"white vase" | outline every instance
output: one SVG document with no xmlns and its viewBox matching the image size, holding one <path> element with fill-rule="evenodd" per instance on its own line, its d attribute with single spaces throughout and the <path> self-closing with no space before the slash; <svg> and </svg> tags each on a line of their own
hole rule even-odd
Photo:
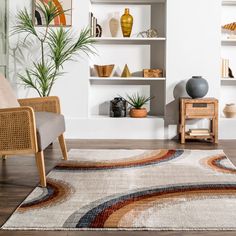
<svg viewBox="0 0 236 236">
<path fill-rule="evenodd" d="M 117 15 L 119 14 L 115 14 L 114 17 L 111 18 L 109 22 L 110 32 L 112 37 L 117 37 L 118 32 L 119 28 L 119 22 L 118 17 Z"/>
<path fill-rule="evenodd" d="M 236 117 L 236 105 L 233 103 L 229 104 L 226 104 L 225 108 L 224 108 L 223 112 L 226 118 L 232 118 Z"/>
</svg>

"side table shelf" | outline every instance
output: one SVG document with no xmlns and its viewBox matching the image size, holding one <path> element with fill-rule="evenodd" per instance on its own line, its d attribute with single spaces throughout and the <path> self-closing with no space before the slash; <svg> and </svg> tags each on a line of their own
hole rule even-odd
<svg viewBox="0 0 236 236">
<path fill-rule="evenodd" d="M 184 144 L 186 140 L 187 139 L 191 139 L 210 140 L 215 143 L 218 143 L 218 100 L 214 98 L 193 99 L 189 98 L 181 98 L 180 101 L 180 131 L 181 143 Z M 194 136 L 190 135 L 186 132 L 186 120 L 188 120 L 189 119 L 209 119 L 210 121 L 210 129 L 209 135 L 198 135 Z"/>
</svg>

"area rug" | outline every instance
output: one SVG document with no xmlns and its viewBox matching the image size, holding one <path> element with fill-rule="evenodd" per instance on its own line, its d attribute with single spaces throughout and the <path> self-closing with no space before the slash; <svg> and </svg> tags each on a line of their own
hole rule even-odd
<svg viewBox="0 0 236 236">
<path fill-rule="evenodd" d="M 4 225 L 2 229 L 37 230 L 143 230 L 236 230 L 236 168 L 221 150 L 108 150 L 75 150 L 69 151 L 69 161 L 60 162 L 47 176 L 48 188 L 36 187 L 32 192 L 18 208 Z"/>
</svg>

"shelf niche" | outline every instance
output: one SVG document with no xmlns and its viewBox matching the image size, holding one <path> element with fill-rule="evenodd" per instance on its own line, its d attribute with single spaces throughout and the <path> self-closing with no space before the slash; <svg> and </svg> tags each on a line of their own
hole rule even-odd
<svg viewBox="0 0 236 236">
<path fill-rule="evenodd" d="M 159 117 L 163 117 L 165 112 L 165 91 L 166 87 L 165 82 L 166 78 L 142 78 L 142 69 L 163 69 L 165 76 L 166 60 L 166 6 L 165 1 L 159 1 L 153 0 L 149 1 L 143 0 L 128 1 L 120 0 L 111 1 L 103 0 L 92 0 L 90 10 L 98 20 L 98 24 L 100 24 L 103 30 L 103 34 L 101 38 L 95 38 L 98 56 L 90 60 L 90 69 L 91 71 L 89 79 L 90 88 L 89 97 L 89 117 L 109 117 L 109 101 L 118 95 L 125 96 L 126 93 L 131 94 L 137 92 L 149 96 L 155 96 L 148 106 L 150 110 L 149 114 L 152 118 Z M 131 38 L 123 38 L 120 27 L 117 37 L 112 38 L 109 29 L 109 20 L 112 16 L 112 13 L 119 12 L 119 18 L 123 14 L 125 8 L 130 8 L 130 13 L 134 18 L 134 23 Z M 102 78 L 98 77 L 92 68 L 96 64 L 101 65 L 112 64 L 116 64 L 111 78 Z M 151 28 L 158 29 L 158 38 L 140 38 L 136 35 L 142 31 L 150 29 Z M 133 73 L 133 77 L 129 78 L 121 78 L 120 76 L 125 64 L 128 64 L 129 69 Z"/>
<path fill-rule="evenodd" d="M 236 78 L 221 78 L 220 85 L 221 83 L 221 88 L 220 93 L 221 91 L 220 100 L 220 115 L 224 118 L 223 110 L 225 106 L 225 104 L 232 103 L 236 103 L 236 95 L 235 91 L 236 85 Z M 227 38 L 228 36 L 228 32 L 224 31 L 222 31 L 221 48 L 221 57 L 224 59 L 229 59 L 229 67 L 230 67 L 232 71 L 234 76 L 236 77 L 236 61 L 235 57 L 236 51 L 236 38 Z M 223 25 L 228 24 L 235 21 L 235 19 L 236 1 L 228 0 L 224 0 L 226 1 L 222 1 L 222 16 L 220 28 Z M 223 120 L 226 123 L 232 121 L 232 119 L 223 118 L 221 121 Z"/>
<path fill-rule="evenodd" d="M 91 0 L 91 3 L 94 4 L 146 4 L 144 5 L 149 4 L 153 4 L 164 3 L 167 1 L 165 0 Z"/>
</svg>

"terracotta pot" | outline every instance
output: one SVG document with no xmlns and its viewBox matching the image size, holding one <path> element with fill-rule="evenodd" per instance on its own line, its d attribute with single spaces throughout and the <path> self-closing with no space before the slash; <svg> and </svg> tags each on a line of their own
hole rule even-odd
<svg viewBox="0 0 236 236">
<path fill-rule="evenodd" d="M 130 117 L 137 118 L 143 118 L 147 117 L 147 112 L 146 108 L 134 109 L 136 108 L 131 108 L 130 111 Z"/>
<path fill-rule="evenodd" d="M 226 104 L 225 109 L 224 107 L 223 112 L 226 118 L 232 118 L 236 117 L 236 106 L 233 102 L 232 104 Z"/>
</svg>

